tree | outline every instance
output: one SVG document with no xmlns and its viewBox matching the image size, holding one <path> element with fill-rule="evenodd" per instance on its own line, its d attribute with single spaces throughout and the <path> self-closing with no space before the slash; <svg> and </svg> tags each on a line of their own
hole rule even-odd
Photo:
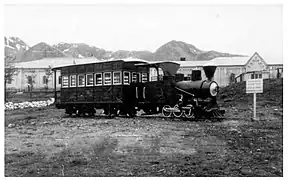
<svg viewBox="0 0 288 180">
<path fill-rule="evenodd" d="M 52 77 L 53 72 L 51 67 L 50 64 L 46 70 L 45 68 L 45 81 L 46 87 L 48 90 L 48 85 L 51 75 Z"/>
<path fill-rule="evenodd" d="M 32 92 L 35 82 L 35 78 L 37 75 L 35 72 L 35 70 L 31 70 L 29 75 L 25 75 L 27 80 L 28 91 L 30 92 L 30 98 L 32 98 Z"/>
<path fill-rule="evenodd" d="M 13 62 L 15 59 L 16 58 L 11 56 L 5 55 L 5 75 L 4 79 L 5 79 L 4 85 L 5 91 L 5 101 L 6 103 L 7 93 L 7 83 L 11 83 L 14 79 L 13 75 L 14 76 L 18 74 L 18 72 L 17 67 L 16 69 L 13 63 Z"/>
</svg>

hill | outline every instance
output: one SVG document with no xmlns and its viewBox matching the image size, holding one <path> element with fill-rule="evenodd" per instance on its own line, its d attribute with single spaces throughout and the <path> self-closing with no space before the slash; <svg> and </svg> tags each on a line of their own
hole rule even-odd
<svg viewBox="0 0 288 180">
<path fill-rule="evenodd" d="M 147 60 L 170 60 L 175 61 L 180 60 L 181 57 L 185 57 L 187 61 L 192 60 L 210 60 L 217 57 L 225 57 L 242 56 L 240 55 L 235 55 L 227 53 L 222 53 L 215 51 L 204 51 L 197 48 L 193 45 L 180 41 L 171 40 L 173 41 L 168 42 L 157 49 L 154 53 L 149 51 L 135 51 L 119 50 L 114 52 L 110 51 L 106 51 L 103 49 L 92 46 L 82 43 L 59 43 L 52 46 L 60 50 L 64 53 L 70 56 L 77 58 L 94 56 L 98 59 L 107 59 L 116 58 L 114 59 L 123 58 L 127 58 L 129 57 L 142 59 Z"/>
<path fill-rule="evenodd" d="M 68 56 L 59 50 L 43 42 L 42 42 L 40 43 L 39 43 L 30 48 L 23 54 L 21 58 L 21 62 L 31 61 L 36 60 L 42 59 L 48 57 L 66 57 Z"/>
<path fill-rule="evenodd" d="M 22 56 L 25 52 L 27 50 L 30 48 L 24 41 L 17 37 L 4 37 L 4 50 L 5 56 L 15 57 L 17 61 L 17 59 L 21 59 Z"/>
<path fill-rule="evenodd" d="M 171 60 L 175 61 L 180 60 L 181 57 L 185 57 L 187 61 L 194 60 L 209 60 L 213 59 L 217 57 L 228 57 L 243 56 L 241 55 L 236 55 L 227 53 L 223 53 L 215 51 L 204 51 L 199 49 L 193 45 L 181 41 L 177 41 L 173 40 L 163 45 L 159 48 L 158 48 L 154 54 L 156 60 Z"/>
<path fill-rule="evenodd" d="M 164 44 L 158 48 L 155 52 L 145 51 L 137 51 L 119 50 L 114 52 L 110 51 L 83 43 L 67 43 L 63 42 L 52 45 L 50 45 L 44 42 L 39 43 L 30 48 L 30 47 L 19 38 L 15 37 L 9 38 L 4 37 L 5 49 L 5 54 L 12 56 L 15 56 L 17 61 L 25 62 L 26 61 L 31 61 L 49 57 L 72 57 L 77 58 L 94 57 L 98 59 L 109 59 L 130 58 L 128 57 L 142 59 L 150 61 L 150 60 L 157 61 L 166 60 L 170 60 L 175 61 L 180 60 L 181 57 L 185 57 L 187 61 L 200 60 L 210 60 L 217 57 L 228 57 L 243 56 L 241 55 L 236 55 L 227 53 L 223 53 L 215 51 L 204 51 L 199 49 L 193 45 L 180 41 L 173 40 Z"/>
<path fill-rule="evenodd" d="M 257 93 L 257 105 L 264 106 L 276 106 L 283 107 L 283 78 L 279 79 L 264 79 L 263 82 L 263 93 Z M 239 103 L 248 103 L 245 105 L 252 104 L 253 100 L 252 98 L 252 94 L 246 94 L 246 82 L 242 82 L 238 83 L 235 83 L 220 89 L 219 98 L 220 101 L 228 102 L 225 104 L 231 105 L 235 105 Z"/>
</svg>

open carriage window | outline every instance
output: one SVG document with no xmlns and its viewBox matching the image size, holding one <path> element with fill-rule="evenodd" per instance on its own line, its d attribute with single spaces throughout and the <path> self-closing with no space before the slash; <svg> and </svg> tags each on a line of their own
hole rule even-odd
<svg viewBox="0 0 288 180">
<path fill-rule="evenodd" d="M 142 73 L 142 82 L 144 83 L 148 81 L 148 74 L 146 73 Z"/>
<path fill-rule="evenodd" d="M 86 86 L 93 86 L 93 74 L 87 74 L 86 77 Z"/>
<path fill-rule="evenodd" d="M 125 84 L 129 84 L 130 82 L 130 72 L 123 72 L 123 83 Z"/>
<path fill-rule="evenodd" d="M 104 75 L 104 85 L 111 85 L 112 84 L 111 79 L 111 72 L 105 72 Z"/>
<path fill-rule="evenodd" d="M 102 84 L 102 73 L 96 73 L 95 76 L 95 85 L 97 86 L 101 86 Z"/>
<path fill-rule="evenodd" d="M 76 75 L 71 75 L 70 78 L 70 87 L 76 87 Z"/>
<path fill-rule="evenodd" d="M 68 87 L 69 83 L 69 79 L 68 76 L 62 76 L 62 87 Z"/>
<path fill-rule="evenodd" d="M 152 66 L 149 70 L 149 72 L 150 76 L 149 81 L 157 81 L 157 69 L 153 67 Z"/>
<path fill-rule="evenodd" d="M 83 75 L 78 75 L 78 87 L 84 87 L 85 85 L 85 76 Z"/>
<path fill-rule="evenodd" d="M 113 84 L 116 85 L 121 84 L 121 72 L 120 71 L 118 72 L 113 72 Z"/>
<path fill-rule="evenodd" d="M 140 73 L 133 72 L 132 75 L 132 82 L 141 82 L 140 79 L 141 81 L 140 77 Z"/>
</svg>

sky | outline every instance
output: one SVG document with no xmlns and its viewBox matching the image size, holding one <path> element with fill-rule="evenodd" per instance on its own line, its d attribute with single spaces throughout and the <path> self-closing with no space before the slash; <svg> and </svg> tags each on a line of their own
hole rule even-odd
<svg viewBox="0 0 288 180">
<path fill-rule="evenodd" d="M 4 36 L 17 36 L 30 46 L 32 46 L 40 42 L 45 42 L 51 45 L 59 42 L 84 43 L 108 50 L 148 50 L 154 52 L 162 45 L 172 40 L 183 41 L 193 45 L 202 50 L 213 50 L 235 54 L 242 54 L 252 56 L 254 52 L 258 52 L 267 61 L 282 61 L 283 48 L 282 25 L 282 5 L 172 5 L 61 5 L 48 5 L 4 5 Z"/>
</svg>

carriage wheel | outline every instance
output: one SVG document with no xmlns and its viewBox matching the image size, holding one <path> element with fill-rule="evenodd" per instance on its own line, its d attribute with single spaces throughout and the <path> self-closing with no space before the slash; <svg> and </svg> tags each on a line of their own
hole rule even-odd
<svg viewBox="0 0 288 180">
<path fill-rule="evenodd" d="M 172 113 L 173 112 L 167 111 L 167 108 L 172 108 L 168 105 L 164 105 L 166 106 L 163 106 L 162 111 L 163 116 L 166 117 L 170 117 Z"/>
<path fill-rule="evenodd" d="M 173 112 L 173 115 L 178 118 L 182 116 L 183 115 L 183 111 L 179 109 L 178 105 L 173 106 L 175 107 L 173 108 L 178 109 L 181 111 L 179 112 Z"/>
<path fill-rule="evenodd" d="M 65 114 L 69 115 L 67 116 L 72 116 L 73 112 L 73 108 L 71 107 L 66 107 L 65 110 Z"/>
<path fill-rule="evenodd" d="M 91 117 L 93 117 L 94 116 L 96 112 L 95 108 L 91 109 L 90 110 L 88 113 L 88 116 Z"/>
</svg>

